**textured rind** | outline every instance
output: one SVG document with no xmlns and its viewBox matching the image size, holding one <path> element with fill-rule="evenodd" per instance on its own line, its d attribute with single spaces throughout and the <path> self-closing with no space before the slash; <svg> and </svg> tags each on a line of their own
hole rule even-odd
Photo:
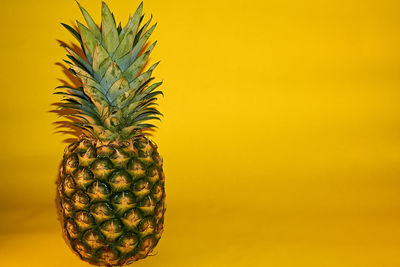
<svg viewBox="0 0 400 267">
<path fill-rule="evenodd" d="M 156 145 L 144 136 L 140 136 L 127 141 L 104 142 L 84 137 L 66 147 L 60 170 L 58 189 L 65 236 L 71 247 L 83 260 L 95 265 L 118 266 L 125 265 L 146 257 L 154 248 L 162 235 L 165 209 L 165 179 L 162 167 L 162 159 L 158 153 Z"/>
</svg>

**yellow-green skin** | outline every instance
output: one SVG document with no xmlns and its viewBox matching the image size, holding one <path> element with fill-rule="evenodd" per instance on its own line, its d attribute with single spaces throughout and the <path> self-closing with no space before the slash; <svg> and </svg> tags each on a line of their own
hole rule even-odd
<svg viewBox="0 0 400 267">
<path fill-rule="evenodd" d="M 125 265 L 146 257 L 154 248 L 162 235 L 165 207 L 165 192 L 164 185 L 165 181 L 162 166 L 162 159 L 158 153 L 156 145 L 143 135 L 127 141 L 104 142 L 84 137 L 66 147 L 60 171 L 60 176 L 58 190 L 62 213 L 62 220 L 64 227 L 64 234 L 71 247 L 83 260 L 95 265 L 118 266 Z"/>
</svg>

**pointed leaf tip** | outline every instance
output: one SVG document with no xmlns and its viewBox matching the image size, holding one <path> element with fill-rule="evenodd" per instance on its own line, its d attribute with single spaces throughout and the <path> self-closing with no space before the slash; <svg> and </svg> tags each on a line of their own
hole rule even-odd
<svg viewBox="0 0 400 267">
<path fill-rule="evenodd" d="M 93 34 L 100 42 L 101 39 L 101 34 L 99 29 L 93 19 L 90 15 L 86 10 L 87 9 L 83 8 L 77 1 L 77 3 L 84 18 L 87 24 L 89 29 Z"/>
<path fill-rule="evenodd" d="M 102 36 L 104 41 L 105 47 L 111 57 L 112 55 L 119 44 L 119 40 L 117 28 L 116 27 L 114 18 L 110 10 L 107 5 L 103 2 L 102 9 Z"/>
<path fill-rule="evenodd" d="M 141 1 L 141 2 L 138 6 L 135 13 L 142 13 L 143 9 L 143 1 Z"/>
<path fill-rule="evenodd" d="M 84 51 L 87 58 L 88 59 L 90 64 L 92 64 L 92 59 L 96 45 L 100 42 L 99 41 L 91 31 L 85 26 L 78 21 L 77 20 L 78 27 L 81 33 L 83 46 L 84 46 Z"/>
<path fill-rule="evenodd" d="M 82 42 L 81 37 L 79 33 L 76 30 L 70 26 L 64 23 L 61 23 L 61 25 L 69 31 L 81 44 Z"/>
<path fill-rule="evenodd" d="M 102 1 L 102 9 L 105 8 L 107 8 L 109 11 L 109 8 L 105 1 Z"/>
</svg>

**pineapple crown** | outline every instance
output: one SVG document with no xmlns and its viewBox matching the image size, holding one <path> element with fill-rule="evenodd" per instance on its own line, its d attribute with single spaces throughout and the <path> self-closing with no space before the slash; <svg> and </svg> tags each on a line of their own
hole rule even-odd
<svg viewBox="0 0 400 267">
<path fill-rule="evenodd" d="M 152 17 L 142 26 L 140 26 L 144 16 L 142 15 L 143 3 L 139 5 L 133 16 L 129 17 L 127 24 L 122 28 L 120 22 L 117 27 L 114 17 L 106 3 L 102 2 L 101 23 L 100 29 L 86 10 L 77 2 L 87 24 L 87 28 L 77 20 L 77 31 L 71 26 L 61 23 L 80 43 L 82 51 L 74 51 L 66 45 L 62 44 L 68 52 L 68 60 L 64 60 L 69 66 L 69 71 L 80 80 L 82 86 L 74 87 L 65 85 L 57 87 L 58 91 L 54 94 L 64 95 L 60 108 L 68 119 L 68 127 L 79 127 L 85 134 L 96 139 L 108 141 L 115 140 L 127 140 L 139 135 L 148 134 L 155 126 L 147 121 L 158 119 L 163 115 L 156 109 L 157 96 L 164 93 L 158 89 L 162 82 L 150 84 L 153 79 L 152 74 L 159 62 L 152 65 L 147 70 L 143 70 L 151 52 L 156 45 L 156 41 L 147 47 L 146 43 L 157 25 L 155 24 L 149 27 Z M 79 56 L 79 52 L 83 52 L 84 57 Z"/>
</svg>

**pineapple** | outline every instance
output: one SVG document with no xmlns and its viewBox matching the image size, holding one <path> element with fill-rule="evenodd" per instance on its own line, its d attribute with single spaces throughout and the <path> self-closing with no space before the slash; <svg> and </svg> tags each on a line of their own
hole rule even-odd
<svg viewBox="0 0 400 267">
<path fill-rule="evenodd" d="M 165 208 L 165 198 L 163 164 L 155 143 L 149 139 L 151 132 L 156 126 L 148 122 L 158 118 L 162 115 L 156 108 L 157 97 L 163 93 L 157 89 L 162 82 L 152 83 L 152 73 L 158 62 L 143 71 L 156 42 L 148 46 L 147 42 L 156 25 L 149 27 L 151 18 L 142 26 L 142 2 L 124 27 L 117 26 L 108 6 L 103 1 L 101 28 L 97 26 L 87 11 L 77 3 L 88 26 L 77 21 L 77 30 L 65 24 L 62 25 L 81 43 L 82 51 L 77 51 L 63 44 L 68 53 L 67 63 L 72 74 L 80 80 L 81 87 L 59 86 L 56 94 L 64 95 L 63 102 L 60 106 L 61 111 L 69 120 L 68 126 L 78 128 L 82 133 L 79 138 L 66 147 L 60 169 L 58 185 L 58 193 L 61 217 L 66 241 L 81 259 L 95 265 L 120 266 L 132 263 L 149 255 L 158 242 L 162 234 Z"/>
</svg>

